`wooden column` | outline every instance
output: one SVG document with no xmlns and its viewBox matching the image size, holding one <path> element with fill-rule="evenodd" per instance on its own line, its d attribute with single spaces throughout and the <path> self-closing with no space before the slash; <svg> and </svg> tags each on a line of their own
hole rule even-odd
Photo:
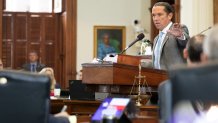
<svg viewBox="0 0 218 123">
<path fill-rule="evenodd" d="M 152 8 L 155 3 L 159 1 L 155 0 L 151 0 L 151 9 L 150 7 L 151 13 L 151 33 L 150 33 L 152 44 L 156 35 L 157 36 L 159 32 L 158 28 L 157 30 L 153 22 L 152 13 Z"/>
<path fill-rule="evenodd" d="M 66 39 L 65 39 L 63 44 L 64 50 L 63 48 L 64 58 L 64 64 L 63 62 L 64 67 L 64 71 L 62 75 L 65 76 L 64 83 L 65 81 L 65 88 L 69 86 L 68 81 L 72 79 L 76 79 L 76 45 L 77 45 L 76 40 L 76 34 L 77 24 L 77 0 L 66 0 L 66 26 L 65 30 L 66 34 Z"/>
<path fill-rule="evenodd" d="M 213 0 L 213 6 L 214 12 L 213 10 L 214 16 L 214 24 L 217 24 L 218 22 L 218 1 L 217 0 Z"/>
<path fill-rule="evenodd" d="M 3 9 L 3 4 L 4 6 L 3 1 L 4 0 L 0 0 L 0 58 L 2 58 L 2 30 L 3 26 L 2 28 L 2 23 Z"/>
<path fill-rule="evenodd" d="M 175 0 L 174 9 L 175 7 L 174 19 L 175 17 L 174 21 L 177 23 L 180 23 L 180 0 Z"/>
</svg>

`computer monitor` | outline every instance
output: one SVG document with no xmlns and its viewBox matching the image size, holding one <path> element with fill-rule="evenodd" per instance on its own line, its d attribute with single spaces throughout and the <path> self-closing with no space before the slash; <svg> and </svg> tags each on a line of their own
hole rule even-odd
<svg viewBox="0 0 218 123">
<path fill-rule="evenodd" d="M 218 101 L 218 64 L 210 64 L 212 65 L 208 65 L 196 68 L 187 68 L 170 71 L 170 79 L 172 86 L 172 112 L 171 123 L 181 123 L 179 122 L 186 123 L 194 123 L 192 122 L 199 123 L 196 121 L 204 119 L 203 121 L 206 122 L 205 117 L 209 110 L 211 106 L 216 105 L 217 107 Z"/>
<path fill-rule="evenodd" d="M 95 97 L 94 92 L 88 91 L 87 89 L 87 85 L 82 83 L 82 80 L 69 80 L 70 97 L 71 100 L 95 100 Z"/>
<path fill-rule="evenodd" d="M 49 97 L 50 91 L 50 81 L 49 77 L 41 75 L 26 73 L 14 71 L 0 71 L 0 122 L 5 123 L 48 123 L 49 108 L 50 96 Z"/>
</svg>

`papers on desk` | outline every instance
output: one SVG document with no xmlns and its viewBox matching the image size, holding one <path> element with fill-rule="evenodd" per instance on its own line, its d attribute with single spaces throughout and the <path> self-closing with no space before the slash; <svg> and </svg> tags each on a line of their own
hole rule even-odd
<svg viewBox="0 0 218 123">
<path fill-rule="evenodd" d="M 101 63 L 106 62 L 117 63 L 118 55 L 115 53 L 110 53 L 112 54 L 107 54 L 104 58 L 103 60 L 96 58 L 95 57 L 92 61 L 92 63 Z"/>
<path fill-rule="evenodd" d="M 51 101 L 52 100 L 63 99 L 70 99 L 70 95 L 69 97 L 63 97 L 59 96 L 61 97 L 50 96 Z"/>
<path fill-rule="evenodd" d="M 105 58 L 102 60 L 105 61 L 110 62 L 117 63 L 118 55 L 116 54 L 107 54 Z"/>
</svg>

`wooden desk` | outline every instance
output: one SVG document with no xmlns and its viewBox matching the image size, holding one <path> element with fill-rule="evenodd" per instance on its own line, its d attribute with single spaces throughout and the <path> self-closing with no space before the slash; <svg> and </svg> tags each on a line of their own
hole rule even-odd
<svg viewBox="0 0 218 123">
<path fill-rule="evenodd" d="M 157 118 L 149 117 L 138 117 L 140 118 L 136 118 L 132 119 L 132 123 L 159 123 L 158 119 Z M 90 123 L 91 119 L 91 116 L 77 116 L 77 122 L 80 123 Z"/>
<path fill-rule="evenodd" d="M 91 101 L 73 100 L 67 100 L 59 99 L 55 100 L 51 100 L 51 113 L 54 114 L 60 112 L 60 111 L 64 105 L 68 105 L 67 112 L 72 115 L 77 115 L 78 121 L 78 123 L 86 122 L 87 123 L 87 121 L 90 122 L 91 118 L 91 117 L 95 112 L 97 110 L 101 103 L 101 101 Z M 144 123 L 146 120 L 146 123 L 158 123 L 158 106 L 152 105 L 144 105 L 139 107 L 139 117 L 135 119 L 133 119 L 133 123 Z"/>
<path fill-rule="evenodd" d="M 90 63 L 84 63 L 83 65 L 82 63 L 83 71 L 83 77 L 82 79 L 83 83 L 87 84 L 108 85 L 128 85 L 132 86 L 133 84 L 134 77 L 137 76 L 139 71 L 137 66 L 134 66 L 122 64 L 112 63 L 114 64 L 104 63 L 100 63 L 96 64 Z M 166 71 L 148 68 L 142 68 L 141 70 L 141 74 L 146 76 L 146 80 L 149 86 L 156 87 L 163 81 L 168 79 L 168 76 Z"/>
<path fill-rule="evenodd" d="M 158 111 L 159 109 L 157 105 L 143 105 L 139 107 L 140 111 L 139 112 L 139 116 L 148 116 L 152 118 L 158 118 Z"/>
<path fill-rule="evenodd" d="M 65 99 L 67 100 L 59 99 L 53 99 L 55 100 L 51 100 L 51 113 L 54 114 L 60 112 L 63 106 L 66 105 L 67 105 L 68 109 L 67 107 L 67 112 L 72 115 L 92 115 L 97 109 L 100 106 L 101 102 L 102 101 L 89 101 L 77 100 L 73 100 Z"/>
<path fill-rule="evenodd" d="M 64 103 L 62 99 L 52 99 L 50 103 L 50 107 L 51 105 L 50 109 L 50 113 L 53 114 L 59 113 L 65 104 Z"/>
<path fill-rule="evenodd" d="M 140 118 L 136 118 L 132 119 L 132 123 L 159 123 L 158 119 L 157 118 L 149 117 L 138 117 Z M 90 123 L 91 119 L 91 116 L 77 116 L 77 122 L 80 123 Z"/>
<path fill-rule="evenodd" d="M 68 106 L 67 111 L 69 114 L 78 115 L 91 115 L 97 110 L 101 103 L 101 101 L 91 101 L 75 100 L 68 100 L 58 99 L 56 100 L 51 100 L 51 112 L 52 114 L 60 112 L 60 111 L 64 105 L 66 105 Z M 150 116 L 157 117 L 157 114 L 154 113 L 158 113 L 158 106 L 154 105 L 143 105 L 138 107 L 140 111 L 138 112 L 147 112 L 151 113 L 151 111 L 153 115 L 147 115 L 145 116 Z"/>
<path fill-rule="evenodd" d="M 74 100 L 63 100 L 63 103 L 68 106 L 68 110 L 67 110 L 69 114 L 76 115 L 90 115 L 94 114 L 96 110 L 97 110 L 101 103 L 101 101 L 90 101 Z"/>
</svg>

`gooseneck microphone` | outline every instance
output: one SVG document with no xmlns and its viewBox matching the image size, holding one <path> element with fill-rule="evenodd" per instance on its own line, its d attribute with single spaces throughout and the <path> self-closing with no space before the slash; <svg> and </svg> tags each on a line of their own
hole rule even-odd
<svg viewBox="0 0 218 123">
<path fill-rule="evenodd" d="M 131 43 L 121 52 L 119 53 L 122 54 L 129 48 L 133 45 L 140 40 L 142 40 L 144 38 L 144 34 L 142 33 L 140 33 L 135 40 Z"/>
<path fill-rule="evenodd" d="M 200 32 L 199 34 L 202 34 L 207 31 L 211 29 L 212 27 L 211 26 L 206 29 Z"/>
</svg>

